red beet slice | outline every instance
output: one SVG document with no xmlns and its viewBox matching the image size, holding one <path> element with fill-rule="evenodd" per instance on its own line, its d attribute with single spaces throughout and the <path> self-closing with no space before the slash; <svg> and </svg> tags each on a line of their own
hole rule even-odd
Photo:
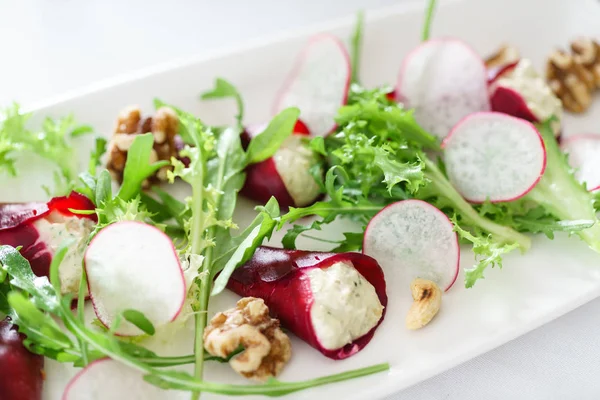
<svg viewBox="0 0 600 400">
<path fill-rule="evenodd" d="M 240 295 L 262 298 L 268 306 L 272 315 L 280 320 L 284 326 L 327 357 L 338 360 L 352 356 L 366 346 L 372 338 L 377 328 L 384 318 L 387 304 L 386 285 L 382 269 L 374 258 L 358 253 L 329 253 L 279 249 L 264 246 L 259 248 L 248 262 L 233 273 L 228 284 L 229 289 Z M 379 321 L 368 332 L 337 349 L 329 349 L 324 347 L 317 335 L 311 314 L 315 296 L 311 287 L 309 272 L 314 269 L 324 269 L 341 262 L 351 263 L 359 274 L 372 285 L 379 301 L 384 308 Z"/>
<path fill-rule="evenodd" d="M 504 66 L 490 81 L 490 102 L 492 111 L 499 112 L 535 123 L 543 121 L 553 116 L 559 119 L 552 126 L 556 136 L 560 134 L 560 121 L 562 117 L 562 107 L 560 101 L 543 79 L 534 69 L 530 60 L 523 59 L 518 62 Z"/>
<path fill-rule="evenodd" d="M 34 354 L 28 351 L 23 345 L 24 335 L 19 333 L 16 326 L 12 324 L 9 317 L 0 322 L 0 398 L 4 400 L 40 400 L 42 393 L 44 356 Z"/>
<path fill-rule="evenodd" d="M 97 218 L 95 214 L 89 215 L 75 214 L 68 210 L 94 210 L 95 206 L 88 198 L 73 191 L 69 196 L 52 198 L 48 203 L 0 204 L 0 244 L 14 246 L 12 247 L 22 246 L 21 253 L 30 263 L 33 271 L 37 276 L 48 276 L 49 268 L 52 258 L 52 251 L 49 243 L 40 240 L 39 221 L 44 220 L 44 222 L 61 223 L 57 221 L 62 217 L 82 219 L 87 219 L 96 222 Z"/>
<path fill-rule="evenodd" d="M 272 157 L 258 163 L 249 165 L 246 169 L 247 178 L 241 192 L 244 196 L 260 203 L 264 204 L 273 196 L 278 200 L 280 207 L 285 208 L 293 206 L 299 207 L 309 205 L 320 197 L 319 189 L 315 187 L 313 192 L 309 193 L 308 198 L 299 198 L 296 194 L 296 200 L 291 192 L 298 192 L 298 190 L 287 186 L 285 182 L 293 182 L 293 179 L 288 179 L 287 174 L 291 171 L 280 171 L 277 166 L 276 157 L 285 157 L 283 152 L 287 151 L 285 142 L 281 149 Z M 251 139 L 263 131 L 266 126 L 265 124 L 248 126 L 242 135 L 242 145 L 246 149 Z M 302 136 L 308 136 L 310 133 L 307 127 L 302 121 L 298 120 L 295 125 L 293 135 Z M 307 186 L 303 186 L 300 191 L 304 194 L 307 194 Z M 308 174 L 308 171 L 296 171 L 297 174 L 303 173 Z M 294 138 L 289 139 L 287 143 L 292 143 Z"/>
</svg>

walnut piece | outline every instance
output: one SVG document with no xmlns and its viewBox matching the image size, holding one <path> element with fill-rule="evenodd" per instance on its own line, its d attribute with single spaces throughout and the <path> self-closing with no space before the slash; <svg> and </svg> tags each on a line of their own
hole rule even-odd
<svg viewBox="0 0 600 400">
<path fill-rule="evenodd" d="M 600 88 L 600 44 L 589 38 L 578 38 L 571 43 L 571 50 L 572 50 L 574 59 L 579 63 L 584 66 L 586 70 L 590 73 L 593 78 L 595 88 Z"/>
<path fill-rule="evenodd" d="M 262 382 L 266 381 L 270 377 L 277 376 L 291 357 L 291 342 L 287 335 L 280 329 L 278 320 L 270 317 L 268 308 L 262 299 L 247 297 L 239 300 L 235 308 L 216 314 L 212 319 L 204 332 L 205 349 L 210 355 L 226 358 L 241 345 L 245 349 L 229 361 L 231 367 L 241 375 L 247 378 Z"/>
<path fill-rule="evenodd" d="M 485 60 L 485 64 L 488 69 L 497 68 L 501 68 L 514 63 L 518 62 L 520 59 L 520 54 L 519 50 L 515 47 L 510 45 L 502 45 L 498 50 L 498 51 L 490 56 Z"/>
<path fill-rule="evenodd" d="M 590 106 L 592 99 L 592 91 L 596 86 L 592 73 L 586 69 L 579 59 L 561 50 L 557 50 L 551 54 L 547 61 L 546 72 L 546 78 L 550 87 L 562 102 L 564 107 L 571 112 L 580 113 L 584 112 Z"/>
<path fill-rule="evenodd" d="M 113 136 L 108 147 L 108 155 L 107 168 L 115 180 L 122 182 L 124 169 L 128 152 L 137 134 L 152 133 L 154 138 L 154 143 L 150 161 L 169 160 L 177 154 L 177 150 L 175 140 L 179 125 L 178 117 L 173 110 L 167 107 L 163 107 L 157 110 L 154 116 L 143 118 L 140 108 L 136 106 L 131 106 L 124 109 L 118 116 Z M 167 172 L 170 167 L 163 167 L 149 181 L 144 183 L 146 187 L 151 181 L 165 181 L 167 177 Z"/>
</svg>

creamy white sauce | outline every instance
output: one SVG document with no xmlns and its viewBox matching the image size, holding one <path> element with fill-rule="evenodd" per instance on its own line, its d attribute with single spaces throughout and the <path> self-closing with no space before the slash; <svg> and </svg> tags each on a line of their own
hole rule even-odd
<svg viewBox="0 0 600 400">
<path fill-rule="evenodd" d="M 563 112 L 562 103 L 554 94 L 543 78 L 536 72 L 530 60 L 526 59 L 522 59 L 515 67 L 512 71 L 509 71 L 496 81 L 496 85 L 506 87 L 514 90 L 522 95 L 526 103 L 529 108 L 539 121 L 543 121 L 554 115 L 556 118 L 553 128 L 557 134 L 560 129 L 560 124 Z"/>
<path fill-rule="evenodd" d="M 313 152 L 302 143 L 302 135 L 295 135 L 293 134 L 284 142 L 279 150 L 274 154 L 273 159 L 278 172 L 288 192 L 294 201 L 296 206 L 300 207 L 310 205 L 317 197 L 320 191 L 319 187 L 312 176 L 309 172 L 310 167 L 315 163 Z"/>
<path fill-rule="evenodd" d="M 38 242 L 43 242 L 49 251 L 53 254 L 65 243 L 69 241 L 73 241 L 59 269 L 59 275 L 61 283 L 61 289 L 62 293 L 78 293 L 81 276 L 83 258 L 87 243 L 87 239 L 94 226 L 94 222 L 87 218 L 68 217 L 63 215 L 58 212 L 53 212 L 46 217 L 35 221 L 34 225 L 39 234 Z"/>
<path fill-rule="evenodd" d="M 309 278 L 314 301 L 311 310 L 311 319 L 316 336 L 323 347 L 330 350 L 338 349 L 369 332 L 380 321 L 384 307 L 380 302 L 374 287 L 356 270 L 350 262 L 339 262 L 323 269 L 317 268 L 310 270 L 307 274 Z"/>
</svg>

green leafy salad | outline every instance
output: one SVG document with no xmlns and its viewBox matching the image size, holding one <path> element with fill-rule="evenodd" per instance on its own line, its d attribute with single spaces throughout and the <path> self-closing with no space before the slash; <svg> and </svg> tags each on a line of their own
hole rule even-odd
<svg viewBox="0 0 600 400">
<path fill-rule="evenodd" d="M 525 92 L 494 98 L 523 60 L 488 86 L 488 72 L 479 56 L 458 39 L 429 39 L 435 1 L 428 2 L 421 42 L 404 60 L 396 86 L 365 87 L 359 75 L 364 21 L 361 13 L 348 45 L 332 35 L 319 35 L 307 43 L 274 103 L 275 115 L 264 124 L 248 124 L 242 92 L 222 77 L 198 101 L 230 100 L 238 106 L 233 126 L 210 126 L 200 117 L 157 98 L 151 117 L 132 107 L 119 116 L 113 137 L 97 137 L 84 171 L 79 168 L 72 139 L 92 141 L 93 127 L 77 124 L 72 116 L 45 120 L 38 131 L 30 129 L 29 116 L 15 104 L 2 110 L 0 126 L 0 177 L 19 179 L 18 160 L 33 153 L 55 165 L 54 183 L 45 187 L 49 201 L 7 204 L 0 202 L 0 311 L 5 318 L 0 325 L 0 348 L 16 362 L 0 381 L 25 383 L 31 399 L 41 398 L 43 358 L 83 368 L 65 388 L 64 399 L 111 398 L 133 388 L 146 398 L 163 395 L 163 390 L 197 400 L 202 393 L 276 396 L 386 371 L 387 362 L 302 381 L 284 381 L 277 378 L 292 355 L 291 333 L 328 358 L 340 361 L 362 350 L 376 334 L 386 314 L 400 312 L 388 303 L 385 275 L 393 270 L 404 286 L 389 289 L 411 293 L 417 303 L 424 290 L 435 302 L 409 310 L 406 327 L 416 330 L 428 324 L 439 310 L 443 292 L 451 288 L 459 276 L 460 244 L 474 253 L 476 262 L 464 269 L 464 287 L 469 288 L 485 277 L 487 268 L 502 268 L 505 253 L 527 251 L 532 245 L 531 234 L 542 234 L 552 240 L 558 231 L 576 235 L 594 251 L 600 252 L 600 226 L 596 217 L 595 196 L 575 172 L 582 165 L 572 165 L 555 137 L 558 115 L 528 121 L 507 111 L 527 102 Z M 194 338 L 187 355 L 161 355 L 146 344 L 191 328 Z M 228 363 L 237 374 L 256 383 L 224 383 L 204 379 L 211 363 Z M 208 311 L 211 300 L 227 289 L 242 297 L 233 309 Z M 240 195 L 257 202 L 251 222 L 243 224 L 235 213 Z M 318 232 L 341 218 L 354 222 L 334 240 Z M 330 245 L 330 253 L 295 248 L 299 236 Z M 282 248 L 265 246 L 276 231 L 282 231 Z"/>
</svg>

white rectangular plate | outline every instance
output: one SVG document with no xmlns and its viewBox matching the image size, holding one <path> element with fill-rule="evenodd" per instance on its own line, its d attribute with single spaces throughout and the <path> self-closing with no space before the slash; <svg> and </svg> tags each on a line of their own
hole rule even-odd
<svg viewBox="0 0 600 400">
<path fill-rule="evenodd" d="M 594 253 L 576 238 L 559 237 L 552 241 L 536 236 L 531 251 L 524 255 L 512 254 L 505 258 L 503 270 L 490 270 L 474 289 L 466 290 L 462 285 L 462 273 L 457 284 L 444 296 L 442 310 L 431 325 L 420 331 L 410 332 L 404 328 L 404 318 L 410 303 L 408 287 L 398 287 L 394 271 L 386 271 L 390 300 L 386 319 L 370 344 L 359 354 L 344 361 L 331 361 L 298 340 L 293 340 L 294 358 L 280 378 L 287 381 L 310 378 L 383 362 L 390 362 L 390 371 L 365 378 L 310 390 L 287 396 L 293 400 L 323 398 L 331 394 L 347 400 L 376 399 L 414 384 L 485 352 L 533 329 L 587 302 L 600 294 L 600 255 Z M 37 109 L 37 116 L 60 116 L 73 112 L 78 121 L 89 123 L 109 137 L 115 117 L 122 106 L 139 103 L 147 112 L 152 110 L 152 98 L 158 97 L 195 113 L 210 123 L 230 122 L 234 113 L 233 105 L 226 102 L 200 102 L 197 94 L 211 87 L 214 77 L 223 76 L 236 84 L 243 94 L 247 108 L 247 122 L 262 122 L 268 118 L 274 93 L 290 67 L 297 52 L 310 35 L 319 31 L 329 31 L 344 38 L 349 36 L 354 19 L 350 18 L 315 30 L 271 41 L 255 43 L 242 49 L 150 71 L 75 94 Z M 600 6 L 592 0 L 505 0 L 501 1 L 466 0 L 462 1 L 442 1 L 435 20 L 433 36 L 454 36 L 465 40 L 484 56 L 503 43 L 513 43 L 541 69 L 548 53 L 558 47 L 565 47 L 577 35 L 599 36 Z M 394 9 L 377 12 L 368 16 L 361 73 L 365 85 L 394 84 L 402 59 L 419 40 L 423 1 Z M 50 177 L 40 172 L 40 165 L 29 160 L 19 163 L 25 177 L 18 180 L 4 178 L 0 185 L 0 202 L 44 199 L 45 195 L 38 187 Z M 76 370 L 48 360 L 44 399 L 59 399 L 67 381 Z M 155 338 L 152 347 L 162 354 L 186 354 L 191 352 L 191 332 L 184 329 L 174 337 Z M 566 117 L 564 133 L 592 132 L 600 128 L 592 119 L 600 115 L 600 107 L 598 99 L 586 117 Z M 244 383 L 226 365 L 209 364 L 206 379 L 225 382 Z M 213 301 L 211 312 L 233 305 L 236 297 L 227 292 Z M 245 222 L 252 216 L 250 203 L 242 202 L 238 215 Z M 474 260 L 470 250 L 462 249 L 462 267 L 469 267 Z M 339 237 L 340 225 L 322 233 L 326 237 Z M 188 398 L 187 393 L 165 392 L 165 398 Z M 302 241 L 302 248 L 318 249 L 316 242 Z M 123 398 L 134 399 L 136 393 L 123 393 Z M 82 145 L 82 159 L 88 154 L 86 145 Z M 221 398 L 205 394 L 204 399 Z"/>
</svg>

